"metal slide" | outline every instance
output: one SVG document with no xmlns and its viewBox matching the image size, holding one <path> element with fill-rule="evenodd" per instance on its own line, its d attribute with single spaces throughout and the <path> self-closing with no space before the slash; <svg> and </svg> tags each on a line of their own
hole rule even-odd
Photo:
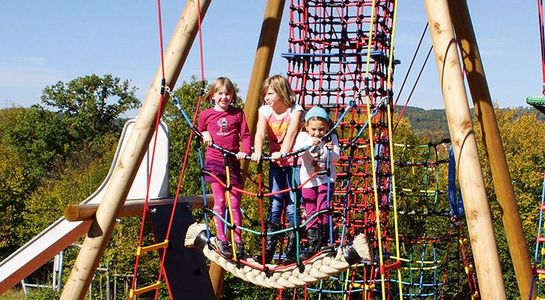
<svg viewBox="0 0 545 300">
<path fill-rule="evenodd" d="M 0 263 L 0 294 L 4 293 L 51 259 L 58 253 L 68 247 L 87 232 L 91 224 L 91 220 L 70 222 L 61 217 L 39 234 L 9 256 Z M 168 130 L 165 124 L 161 122 L 156 148 L 149 194 L 149 199 L 166 198 L 168 191 Z M 125 124 L 108 174 L 97 190 L 80 204 L 87 204 L 100 203 L 103 197 L 119 156 L 135 124 L 135 120 L 131 119 Z M 147 178 L 151 164 L 151 154 L 154 138 L 153 137 L 143 161 L 147 164 L 141 164 L 126 201 L 144 199 L 146 194 Z"/>
</svg>

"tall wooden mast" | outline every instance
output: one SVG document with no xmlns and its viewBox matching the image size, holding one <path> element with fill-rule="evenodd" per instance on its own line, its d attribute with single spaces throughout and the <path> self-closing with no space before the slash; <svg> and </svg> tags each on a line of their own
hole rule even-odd
<svg viewBox="0 0 545 300">
<path fill-rule="evenodd" d="M 456 18 L 452 19 L 456 34 L 456 39 L 461 52 L 464 69 L 473 101 L 475 114 L 482 133 L 485 148 L 490 165 L 496 196 L 501 208 L 501 213 L 515 272 L 521 299 L 528 299 L 532 280 L 532 271 L 528 251 L 513 189 L 500 134 L 486 78 L 466 1 L 449 1 L 450 11 L 456 13 Z M 532 299 L 536 299 L 536 293 L 533 293 Z"/>
<path fill-rule="evenodd" d="M 463 198 L 466 217 L 481 295 L 483 299 L 506 299 L 505 291 L 492 224 L 490 212 L 477 150 L 477 146 L 473 130 L 467 96 L 465 89 L 462 71 L 448 5 L 448 0 L 425 0 L 429 26 L 431 34 L 448 123 L 449 132 L 454 150 L 458 175 Z"/>
</svg>

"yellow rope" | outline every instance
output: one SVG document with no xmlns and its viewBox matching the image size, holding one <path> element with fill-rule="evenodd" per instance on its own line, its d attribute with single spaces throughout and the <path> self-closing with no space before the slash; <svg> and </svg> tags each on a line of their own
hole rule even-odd
<svg viewBox="0 0 545 300">
<path fill-rule="evenodd" d="M 390 102 L 388 98 L 387 105 L 388 131 L 389 139 L 390 164 L 391 172 L 391 186 L 393 206 L 395 239 L 396 256 L 400 257 L 399 237 L 398 226 L 397 201 L 395 179 L 394 154 L 392 122 Z M 395 0 L 393 9 L 394 9 L 392 21 L 392 28 L 390 44 L 387 82 L 387 94 L 392 89 L 391 82 L 391 78 L 393 71 L 393 59 L 394 47 L 393 49 L 397 15 L 397 0 Z M 398 279 L 399 299 L 403 299 L 402 280 L 401 268 L 397 268 Z"/>
<path fill-rule="evenodd" d="M 342 290 L 346 291 L 348 289 L 348 285 L 349 279 L 348 281 L 350 269 L 349 267 L 346 271 L 345 279 L 344 284 L 344 289 Z M 346 300 L 347 296 L 347 294 L 345 291 L 343 294 L 343 300 Z"/>
<path fill-rule="evenodd" d="M 231 186 L 230 181 L 230 170 L 228 161 L 226 159 L 225 163 L 226 173 L 226 184 L 225 197 L 227 201 L 230 220 L 230 223 L 235 224 L 234 221 L 232 209 L 231 204 L 231 195 L 230 190 Z M 235 233 L 231 232 L 232 230 L 232 226 L 229 226 L 230 237 L 231 241 L 231 247 L 233 252 L 233 256 L 234 260 L 237 260 L 236 249 L 234 237 Z"/>
<path fill-rule="evenodd" d="M 376 165 L 374 149 L 374 144 L 372 120 L 370 102 L 370 98 L 368 94 L 366 94 L 366 106 L 368 125 L 369 147 L 370 156 L 371 160 L 373 189 L 373 193 L 375 205 L 378 249 L 379 249 L 379 264 L 382 269 L 384 262 L 382 244 L 382 237 L 380 221 L 380 208 L 378 200 L 378 193 L 376 171 Z M 376 0 L 372 0 L 371 15 L 369 26 L 369 36 L 367 48 L 367 61 L 365 74 L 365 78 L 368 78 L 370 65 L 372 39 L 375 16 L 375 10 Z M 382 282 L 381 287 L 382 299 L 386 299 L 385 280 L 384 272 L 380 271 L 381 281 Z"/>
</svg>

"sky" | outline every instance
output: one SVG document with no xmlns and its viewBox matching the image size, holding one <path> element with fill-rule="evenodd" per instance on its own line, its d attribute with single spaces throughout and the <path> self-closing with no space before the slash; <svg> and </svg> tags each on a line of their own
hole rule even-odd
<svg viewBox="0 0 545 300">
<path fill-rule="evenodd" d="M 122 79 L 128 79 L 138 88 L 137 96 L 143 100 L 159 66 L 160 58 L 157 10 L 157 1 L 130 0 L 61 1 L 4 0 L 0 16 L 0 109 L 15 106 L 27 107 L 39 102 L 43 89 L 60 81 L 67 82 L 76 78 L 92 74 L 100 75 L 111 74 Z M 513 107 L 526 106 L 526 96 L 541 96 L 542 82 L 537 6 L 535 1 L 467 0 L 492 99 L 501 107 Z M 202 28 L 205 78 L 210 81 L 219 76 L 228 76 L 240 87 L 240 96 L 245 97 L 250 76 L 266 4 L 266 0 L 213 0 L 203 21 Z M 424 0 L 400 0 L 395 38 L 395 58 L 402 63 L 396 67 L 394 79 L 394 92 L 397 96 L 427 20 Z M 427 63 L 408 105 L 431 109 L 444 108 L 433 54 Z M 185 4 L 185 0 L 162 0 L 161 5 L 165 49 Z M 287 62 L 281 55 L 288 48 L 287 29 L 289 0 L 287 0 L 270 74 L 286 74 Z M 405 103 L 431 43 L 429 31 L 427 32 L 405 87 L 400 95 L 400 105 Z M 195 42 L 178 80 L 178 86 L 184 81 L 189 81 L 192 75 L 200 76 L 199 44 Z"/>
</svg>

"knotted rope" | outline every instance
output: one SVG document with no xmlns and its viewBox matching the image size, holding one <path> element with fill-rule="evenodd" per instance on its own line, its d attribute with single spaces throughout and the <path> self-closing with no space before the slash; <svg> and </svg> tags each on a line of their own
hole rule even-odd
<svg viewBox="0 0 545 300">
<path fill-rule="evenodd" d="M 260 264 L 252 259 L 248 259 L 247 263 L 242 266 L 234 260 L 227 259 L 218 253 L 214 248 L 216 237 L 212 237 L 208 240 L 206 234 L 206 225 L 197 223 L 193 223 L 188 229 L 185 240 L 185 246 L 201 249 L 206 257 L 241 279 L 263 287 L 281 289 L 298 287 L 314 283 L 346 270 L 352 265 L 359 262 L 363 259 L 370 260 L 369 247 L 363 233 L 356 236 L 351 244 L 339 247 L 334 252 L 322 253 L 306 261 L 300 266 L 295 264 L 277 268 L 273 265 L 266 265 L 264 270 Z"/>
</svg>

